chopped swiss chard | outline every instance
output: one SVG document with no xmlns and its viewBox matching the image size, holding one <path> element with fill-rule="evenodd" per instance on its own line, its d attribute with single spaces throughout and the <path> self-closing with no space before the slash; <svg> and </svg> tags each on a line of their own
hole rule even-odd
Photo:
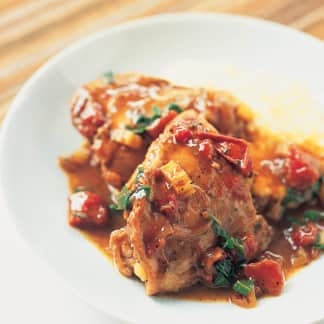
<svg viewBox="0 0 324 324">
<path fill-rule="evenodd" d="M 233 290 L 244 296 L 247 296 L 254 288 L 254 284 L 253 280 L 249 279 L 245 279 L 247 280 L 237 280 L 233 286 Z"/>
<path fill-rule="evenodd" d="M 109 83 L 114 83 L 115 81 L 114 77 L 114 73 L 111 71 L 109 71 L 105 73 L 104 72 L 103 76 L 105 80 Z"/>
</svg>

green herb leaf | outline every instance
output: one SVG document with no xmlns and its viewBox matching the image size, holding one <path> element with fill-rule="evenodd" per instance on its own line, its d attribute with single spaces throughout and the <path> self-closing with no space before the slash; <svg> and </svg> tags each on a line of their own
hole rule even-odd
<svg viewBox="0 0 324 324">
<path fill-rule="evenodd" d="M 162 112 L 157 106 L 153 106 L 152 111 L 153 111 L 153 115 L 154 116 L 150 117 L 156 119 L 161 117 L 162 116 Z"/>
<path fill-rule="evenodd" d="M 215 264 L 215 268 L 217 272 L 217 274 L 215 278 L 214 279 L 214 287 L 216 288 L 225 287 L 229 287 L 231 284 L 232 279 L 233 281 L 233 276 L 234 272 L 233 265 L 232 261 L 230 259 L 227 259 L 220 261 Z"/>
<path fill-rule="evenodd" d="M 213 283 L 213 287 L 216 288 L 221 288 L 230 287 L 230 283 L 228 279 L 221 273 L 219 272 L 214 279 Z"/>
<path fill-rule="evenodd" d="M 140 199 L 146 196 L 149 201 L 150 197 L 151 189 L 149 186 L 143 185 L 138 186 L 137 189 L 133 191 L 129 191 L 129 190 L 126 185 L 125 185 L 120 192 L 118 196 L 118 199 L 117 204 L 113 204 L 109 205 L 110 210 L 117 212 L 116 211 L 130 210 L 132 203 L 133 199 Z"/>
<path fill-rule="evenodd" d="M 87 218 L 87 214 L 83 212 L 74 212 L 73 215 L 74 217 L 83 218 L 81 219 L 86 219 Z"/>
<path fill-rule="evenodd" d="M 145 185 L 141 185 L 133 192 L 131 196 L 131 200 L 136 199 L 141 199 L 145 197 L 149 200 L 150 200 L 151 189 L 150 187 Z"/>
<path fill-rule="evenodd" d="M 216 235 L 218 236 L 226 239 L 229 236 L 226 230 L 222 228 L 214 218 L 211 218 L 212 222 L 212 227 Z"/>
<path fill-rule="evenodd" d="M 86 191 L 86 188 L 82 186 L 78 186 L 74 188 L 73 192 L 76 193 Z"/>
<path fill-rule="evenodd" d="M 313 195 L 314 196 L 318 196 L 319 194 L 319 190 L 320 192 L 321 185 L 324 180 L 324 177 L 322 176 L 321 176 L 318 181 L 315 182 L 310 188 Z"/>
<path fill-rule="evenodd" d="M 136 134 L 140 135 L 144 133 L 145 133 L 146 129 L 146 126 L 138 127 L 133 127 L 128 125 L 127 124 L 126 129 L 131 131 Z"/>
<path fill-rule="evenodd" d="M 121 211 L 118 209 L 118 205 L 116 204 L 110 204 L 109 206 L 108 204 L 108 208 L 112 211 L 114 212 Z"/>
<path fill-rule="evenodd" d="M 305 202 L 305 197 L 304 193 L 296 190 L 292 188 L 288 188 L 287 191 L 286 195 L 283 200 L 283 204 L 286 205 L 290 203 L 296 203 L 300 204 L 304 202 Z"/>
<path fill-rule="evenodd" d="M 117 204 L 112 204 L 109 206 L 112 211 L 116 211 L 129 210 L 131 206 L 130 199 L 132 192 L 128 190 L 127 186 L 125 184 L 121 190 L 118 196 L 118 199 Z"/>
<path fill-rule="evenodd" d="M 320 233 L 318 233 L 316 243 L 315 242 L 314 247 L 322 251 L 324 250 L 324 243 L 322 242 L 321 241 L 321 237 Z"/>
<path fill-rule="evenodd" d="M 226 259 L 222 261 L 221 261 L 216 264 L 216 270 L 222 273 L 224 276 L 229 277 L 232 275 L 233 271 L 233 264 L 231 260 L 230 259 Z"/>
<path fill-rule="evenodd" d="M 243 261 L 245 259 L 244 256 L 244 251 L 243 244 L 240 238 L 236 238 L 229 235 L 227 231 L 220 226 L 216 220 L 212 217 L 210 217 L 212 222 L 212 227 L 216 235 L 222 239 L 223 241 L 223 249 L 231 250 L 235 249 L 238 253 L 239 261 Z"/>
<path fill-rule="evenodd" d="M 324 220 L 324 212 L 322 212 L 315 210 L 308 210 L 304 212 L 304 218 L 309 221 L 314 222 L 321 221 L 319 220 Z"/>
<path fill-rule="evenodd" d="M 168 107 L 167 107 L 170 112 L 172 110 L 175 111 L 179 114 L 179 113 L 183 112 L 183 110 L 179 105 L 172 103 L 168 104 Z"/>
<path fill-rule="evenodd" d="M 309 201 L 314 198 L 318 197 L 321 184 L 323 180 L 323 177 L 320 177 L 318 181 L 317 181 L 311 186 L 305 190 L 303 191 L 299 191 L 295 189 L 291 188 L 288 188 L 287 191 L 286 195 L 283 200 L 283 205 L 285 206 L 292 203 L 302 204 L 303 203 Z"/>
<path fill-rule="evenodd" d="M 231 255 L 230 257 L 218 262 L 214 266 L 216 271 L 216 275 L 213 283 L 215 288 L 222 287 L 231 287 L 238 277 L 238 272 L 241 268 L 244 263 L 245 265 L 245 260 L 243 244 L 240 238 L 232 237 L 228 233 L 225 229 L 221 227 L 214 217 L 210 215 L 210 218 L 212 223 L 212 227 L 216 235 L 220 238 L 221 242 L 221 246 L 224 250 L 231 251 L 236 250 L 236 256 L 233 261 Z M 235 259 L 235 264 L 233 263 Z"/>
<path fill-rule="evenodd" d="M 135 133 L 136 134 L 143 134 L 146 130 L 155 120 L 160 118 L 162 116 L 162 112 L 161 111 L 158 107 L 154 106 L 152 109 L 153 114 L 151 117 L 147 117 L 144 115 L 143 114 L 139 115 L 138 119 L 137 119 L 134 127 L 132 126 L 127 125 L 126 128 L 127 129 Z"/>
<path fill-rule="evenodd" d="M 135 178 L 135 183 L 138 183 L 143 176 L 144 174 L 144 168 L 141 166 L 137 168 L 137 174 Z"/>
<path fill-rule="evenodd" d="M 233 290 L 244 296 L 246 296 L 253 290 L 254 286 L 254 284 L 253 280 L 248 279 L 246 280 L 237 280 L 233 286 Z"/>
<path fill-rule="evenodd" d="M 114 73 L 111 71 L 109 71 L 103 74 L 104 79 L 105 78 L 108 83 L 114 83 L 115 81 L 114 77 Z"/>
<path fill-rule="evenodd" d="M 124 186 L 121 191 L 119 195 L 118 203 L 119 203 L 120 208 L 124 210 L 128 210 L 130 207 L 130 203 L 129 198 L 130 200 L 131 193 L 128 189 L 127 186 Z"/>
</svg>

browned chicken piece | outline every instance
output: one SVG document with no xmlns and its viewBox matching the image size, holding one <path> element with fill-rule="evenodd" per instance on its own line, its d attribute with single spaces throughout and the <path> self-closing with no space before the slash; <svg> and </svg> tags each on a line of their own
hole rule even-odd
<svg viewBox="0 0 324 324">
<path fill-rule="evenodd" d="M 272 220 L 280 220 L 285 208 L 296 208 L 302 203 L 320 197 L 324 202 L 324 188 L 320 176 L 324 174 L 324 159 L 321 163 L 313 155 L 301 148 L 274 140 L 272 136 L 260 136 L 254 127 L 251 115 L 246 108 L 234 98 L 227 93 L 208 90 L 187 88 L 173 85 L 164 80 L 135 74 L 116 75 L 112 83 L 103 78 L 87 84 L 78 91 L 72 102 L 71 108 L 72 120 L 75 127 L 90 143 L 93 161 L 100 165 L 103 178 L 112 190 L 116 188 L 120 189 L 127 181 L 136 168 L 143 160 L 150 144 L 163 130 L 168 123 L 182 110 L 193 109 L 213 125 L 220 133 L 251 140 L 250 150 L 254 165 L 255 174 L 252 191 L 257 212 Z"/>
<path fill-rule="evenodd" d="M 123 213 L 128 225 L 112 233 L 110 245 L 116 265 L 122 274 L 129 276 L 134 274 L 144 282 L 147 294 L 152 295 L 164 292 L 174 292 L 200 281 L 212 286 L 216 270 L 213 264 L 228 257 L 237 260 L 241 257 L 248 259 L 253 259 L 268 246 L 271 239 L 271 229 L 263 217 L 256 214 L 250 191 L 252 168 L 247 143 L 242 140 L 220 134 L 194 110 L 189 110 L 182 113 L 167 125 L 165 130 L 151 145 L 142 164 L 134 174 L 118 198 L 127 210 Z M 227 235 L 231 236 L 230 243 L 220 243 Z M 232 246 L 238 246 L 237 250 Z"/>
<path fill-rule="evenodd" d="M 129 178 L 139 163 L 143 161 L 146 152 L 149 145 L 163 130 L 167 123 L 175 117 L 180 110 L 194 109 L 201 114 L 223 134 L 245 138 L 250 138 L 249 124 L 250 116 L 244 108 L 230 94 L 203 89 L 195 89 L 176 86 L 164 80 L 135 74 L 116 75 L 110 82 L 104 78 L 89 83 L 78 90 L 71 104 L 71 112 L 73 124 L 80 134 L 90 141 L 96 162 L 101 165 L 103 177 L 107 183 L 119 189 Z"/>
</svg>

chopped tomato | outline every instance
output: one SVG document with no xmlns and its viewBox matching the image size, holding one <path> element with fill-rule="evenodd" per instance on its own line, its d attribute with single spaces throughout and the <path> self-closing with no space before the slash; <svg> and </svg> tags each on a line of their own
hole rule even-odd
<svg viewBox="0 0 324 324">
<path fill-rule="evenodd" d="M 249 260 L 255 256 L 258 250 L 258 245 L 254 234 L 250 233 L 243 237 L 242 242 L 243 240 L 244 254 L 246 259 Z"/>
<path fill-rule="evenodd" d="M 103 108 L 99 103 L 95 102 L 91 102 L 89 99 L 89 94 L 87 89 L 82 89 L 74 101 L 71 106 L 72 119 L 73 123 L 80 133 L 84 136 L 89 138 L 94 136 L 98 128 L 99 127 L 104 124 L 105 120 L 104 111 L 103 113 Z"/>
<path fill-rule="evenodd" d="M 203 140 L 199 145 L 198 151 L 207 159 L 210 160 L 212 159 L 213 147 L 211 143 L 207 140 Z"/>
<path fill-rule="evenodd" d="M 91 109 L 87 109 L 86 113 L 82 113 L 81 118 L 82 118 L 81 122 L 78 126 L 78 129 L 82 135 L 86 137 L 90 137 L 94 136 L 97 130 L 100 126 L 104 124 L 105 120 L 101 110 L 98 106 L 100 105 L 97 105 L 93 104 Z"/>
<path fill-rule="evenodd" d="M 183 125 L 176 125 L 178 126 L 174 127 L 174 135 L 177 143 L 181 143 L 184 144 L 188 142 L 192 137 L 192 133 L 190 129 L 187 127 Z"/>
<path fill-rule="evenodd" d="M 105 226 L 108 222 L 108 214 L 103 199 L 97 194 L 87 191 L 83 191 L 72 194 L 69 198 L 69 225 L 76 227 L 83 227 L 92 226 L 101 227 Z"/>
<path fill-rule="evenodd" d="M 312 223 L 309 223 L 303 226 L 298 226 L 296 230 L 292 233 L 292 239 L 294 243 L 298 246 L 302 246 L 303 247 L 311 245 L 315 243 L 317 239 L 318 232 L 318 228 Z"/>
<path fill-rule="evenodd" d="M 311 162 L 306 159 L 305 155 L 299 150 L 295 148 L 291 148 L 288 157 L 286 161 L 286 182 L 290 187 L 295 188 L 299 190 L 303 190 L 315 183 L 319 177 L 319 173 L 317 169 L 311 164 Z"/>
<path fill-rule="evenodd" d="M 178 115 L 179 114 L 175 111 L 172 110 L 160 118 L 154 121 L 146 130 L 153 138 L 155 138 L 161 133 L 162 133 L 166 125 Z"/>
<path fill-rule="evenodd" d="M 245 266 L 244 270 L 245 274 L 248 278 L 252 278 L 259 287 L 266 293 L 272 295 L 279 295 L 284 287 L 284 273 L 281 265 L 277 262 L 273 260 L 265 259 L 255 263 L 251 263 Z"/>
<path fill-rule="evenodd" d="M 215 148 L 219 154 L 223 156 L 226 160 L 235 165 L 240 171 L 243 175 L 247 176 L 251 174 L 252 170 L 252 161 L 248 152 L 248 144 L 244 140 L 228 136 L 205 132 L 199 132 L 194 135 L 201 139 L 209 139 L 213 140 Z"/>
</svg>

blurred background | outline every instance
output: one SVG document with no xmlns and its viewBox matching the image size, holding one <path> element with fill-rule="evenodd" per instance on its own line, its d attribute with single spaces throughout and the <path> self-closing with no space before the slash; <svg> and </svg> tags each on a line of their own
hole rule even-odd
<svg viewBox="0 0 324 324">
<path fill-rule="evenodd" d="M 324 0 L 0 0 L 0 124 L 3 119 L 12 99 L 25 81 L 30 77 L 32 73 L 50 57 L 78 39 L 116 24 L 126 21 L 150 15 L 177 12 L 223 12 L 257 17 L 285 24 L 324 39 Z"/>
</svg>

